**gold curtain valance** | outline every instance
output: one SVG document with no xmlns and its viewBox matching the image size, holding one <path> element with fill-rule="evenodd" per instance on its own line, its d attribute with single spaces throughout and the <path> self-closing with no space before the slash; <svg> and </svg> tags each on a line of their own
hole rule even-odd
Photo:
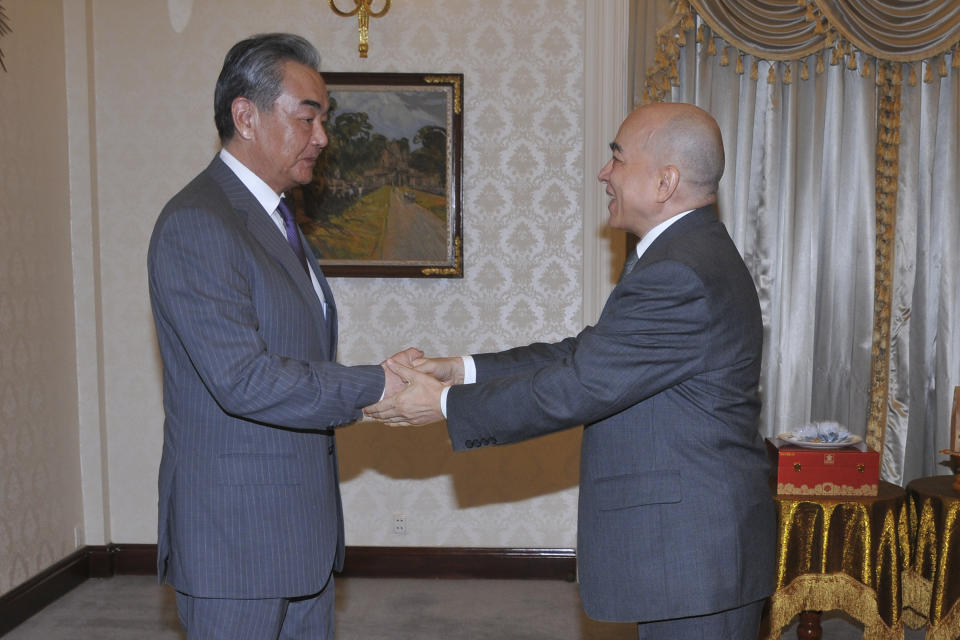
<svg viewBox="0 0 960 640">
<path fill-rule="evenodd" d="M 796 60 L 830 46 L 823 31 L 808 13 L 805 4 L 798 4 L 798 0 L 690 0 L 693 11 L 718 35 L 731 46 L 758 58 L 769 60 Z"/>
<path fill-rule="evenodd" d="M 955 0 L 842 0 L 780 0 L 670 0 L 673 15 L 656 30 L 655 52 L 640 81 L 644 93 L 634 101 L 642 103 L 663 99 L 678 79 L 677 62 L 681 48 L 687 44 L 686 32 L 697 26 L 697 43 L 705 43 L 708 53 L 720 56 L 720 65 L 735 63 L 738 74 L 746 73 L 745 56 L 753 57 L 748 72 L 757 80 L 760 61 L 768 61 L 767 82 L 793 83 L 793 61 L 799 63 L 798 76 L 805 81 L 813 72 L 822 73 L 827 63 L 857 69 L 865 76 L 875 76 L 881 86 L 887 79 L 883 74 L 887 71 L 915 86 L 921 76 L 925 83 L 947 75 L 948 54 L 952 54 L 952 66 L 960 68 L 960 3 Z M 807 56 L 817 53 L 814 67 L 808 69 Z M 901 63 L 906 65 L 905 71 L 898 68 Z"/>
<path fill-rule="evenodd" d="M 746 53 L 768 60 L 796 60 L 833 45 L 839 37 L 860 51 L 883 61 L 914 62 L 944 54 L 952 50 L 960 39 L 960 3 L 950 0 L 688 0 L 693 10 L 719 35 L 728 43 Z"/>
<path fill-rule="evenodd" d="M 840 0 L 800 0 L 810 7 L 814 15 L 858 49 L 879 59 L 900 62 L 915 62 L 947 53 L 960 41 L 960 4 L 954 0 Z"/>
</svg>

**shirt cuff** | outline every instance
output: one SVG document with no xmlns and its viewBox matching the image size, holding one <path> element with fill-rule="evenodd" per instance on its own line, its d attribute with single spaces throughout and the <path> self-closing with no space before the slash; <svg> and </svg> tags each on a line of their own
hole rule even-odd
<svg viewBox="0 0 960 640">
<path fill-rule="evenodd" d="M 464 369 L 464 377 L 463 384 L 473 384 L 476 380 L 476 368 L 472 356 L 461 356 Z M 442 416 L 447 419 L 447 398 L 450 387 L 448 386 L 443 388 L 440 400 Z"/>
<path fill-rule="evenodd" d="M 469 356 L 461 356 L 463 362 L 464 372 L 464 377 L 463 384 L 472 384 L 476 382 L 476 369 L 473 357 L 468 355 Z"/>
</svg>

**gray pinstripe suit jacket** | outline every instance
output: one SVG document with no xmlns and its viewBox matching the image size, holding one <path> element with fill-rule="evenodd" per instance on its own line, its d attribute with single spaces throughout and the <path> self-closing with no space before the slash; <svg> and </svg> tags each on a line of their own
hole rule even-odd
<svg viewBox="0 0 960 640">
<path fill-rule="evenodd" d="M 334 568 L 343 564 L 343 528 L 333 427 L 359 418 L 361 408 L 379 399 L 385 379 L 380 365 L 345 367 L 335 363 L 337 324 L 334 299 L 315 261 L 310 257 L 329 304 L 327 321 L 312 285 L 282 235 L 262 207 L 219 157 L 166 205 L 158 219 L 150 243 L 148 261 L 150 294 L 163 364 L 164 442 L 159 478 L 158 576 L 179 590 L 195 596 L 238 598 L 292 597 L 318 593 Z"/>
<path fill-rule="evenodd" d="M 758 429 L 762 323 L 755 286 L 740 256 L 711 206 L 696 210 L 671 226 L 649 247 L 631 273 L 614 289 L 596 325 L 561 343 L 532 345 L 499 353 L 475 356 L 478 383 L 451 387 L 447 400 L 448 427 L 455 449 L 507 443 L 583 424 L 577 556 L 582 599 L 587 614 L 598 619 L 642 622 L 706 614 L 739 606 L 764 598 L 772 592 L 775 555 L 775 511 L 767 482 L 768 462 Z"/>
</svg>

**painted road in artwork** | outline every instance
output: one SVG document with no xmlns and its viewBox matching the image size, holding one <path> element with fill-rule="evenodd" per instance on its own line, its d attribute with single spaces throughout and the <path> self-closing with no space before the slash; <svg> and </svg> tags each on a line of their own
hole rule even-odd
<svg viewBox="0 0 960 640">
<path fill-rule="evenodd" d="M 387 260 L 399 259 L 443 260 L 446 256 L 446 239 L 447 231 L 444 222 L 433 213 L 416 202 L 415 195 L 412 191 L 395 187 L 391 196 L 389 209 L 387 214 L 386 231 L 379 258 Z"/>
</svg>

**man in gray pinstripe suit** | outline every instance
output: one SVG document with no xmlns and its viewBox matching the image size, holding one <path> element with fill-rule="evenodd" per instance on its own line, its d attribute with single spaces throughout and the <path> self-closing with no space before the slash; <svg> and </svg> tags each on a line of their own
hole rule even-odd
<svg viewBox="0 0 960 640">
<path fill-rule="evenodd" d="M 159 484 L 158 576 L 177 589 L 178 610 L 190 640 L 333 638 L 333 570 L 341 568 L 345 546 L 333 427 L 359 419 L 361 408 L 400 388 L 399 378 L 382 365 L 343 366 L 336 363 L 337 311 L 331 290 L 310 251 L 298 257 L 294 247 L 305 242 L 292 222 L 285 226 L 282 198 L 284 190 L 311 181 L 315 161 L 327 143 L 324 125 L 329 104 L 316 50 L 305 39 L 287 34 L 266 34 L 238 42 L 227 55 L 215 89 L 215 120 L 223 149 L 212 162 L 162 209 L 151 239 L 148 258 L 150 294 L 163 364 L 165 424 Z M 420 352 L 409 350 L 396 355 L 407 362 Z"/>
</svg>

